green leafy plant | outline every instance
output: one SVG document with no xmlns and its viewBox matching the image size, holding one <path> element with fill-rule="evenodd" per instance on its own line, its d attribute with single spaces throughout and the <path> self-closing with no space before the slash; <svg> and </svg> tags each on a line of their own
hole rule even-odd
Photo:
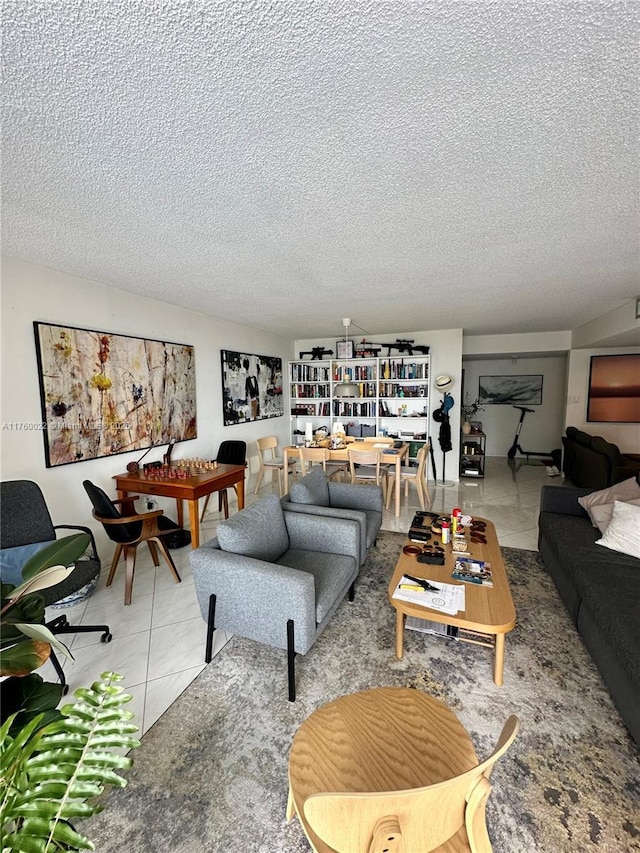
<svg viewBox="0 0 640 853">
<path fill-rule="evenodd" d="M 0 728 L 0 824 L 3 853 L 51 853 L 58 850 L 73 851 L 96 849 L 91 841 L 76 830 L 72 822 L 98 813 L 103 807 L 91 801 L 103 792 L 105 785 L 125 786 L 127 781 L 115 771 L 128 768 L 133 760 L 117 751 L 139 747 L 139 741 L 132 735 L 138 728 L 130 722 L 134 715 L 122 706 L 133 698 L 115 683 L 123 677 L 106 671 L 90 688 L 79 689 L 74 694 L 78 701 L 62 707 L 60 719 L 43 725 L 44 714 L 35 715 L 14 737 L 10 732 L 15 715 L 11 715 Z"/>
<path fill-rule="evenodd" d="M 22 569 L 23 583 L 17 587 L 10 584 L 2 584 L 0 590 L 1 601 L 0 614 L 0 675 L 24 676 L 37 668 L 47 659 L 51 645 L 66 656 L 70 656 L 67 647 L 57 639 L 45 625 L 45 607 L 43 598 L 37 591 L 60 583 L 74 570 L 76 560 L 86 551 L 91 539 L 87 533 L 79 533 L 53 541 L 30 558 Z"/>
<path fill-rule="evenodd" d="M 479 399 L 471 400 L 470 395 L 465 395 L 465 400 L 461 407 L 461 413 L 464 421 L 469 422 L 480 412 L 485 411 L 485 406 L 481 403 Z"/>
</svg>

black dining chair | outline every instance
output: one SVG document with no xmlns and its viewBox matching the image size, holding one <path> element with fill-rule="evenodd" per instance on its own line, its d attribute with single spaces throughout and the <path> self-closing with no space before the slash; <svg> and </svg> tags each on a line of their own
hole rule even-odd
<svg viewBox="0 0 640 853">
<path fill-rule="evenodd" d="M 246 450 L 247 446 L 245 441 L 237 440 L 226 440 L 221 443 L 215 461 L 220 464 L 246 465 Z M 218 490 L 218 512 L 224 510 L 224 514 L 225 520 L 229 518 L 227 489 Z M 206 496 L 200 520 L 202 522 L 205 514 L 210 496 L 210 494 Z M 234 485 L 233 487 L 237 495 L 237 487 Z"/>
</svg>

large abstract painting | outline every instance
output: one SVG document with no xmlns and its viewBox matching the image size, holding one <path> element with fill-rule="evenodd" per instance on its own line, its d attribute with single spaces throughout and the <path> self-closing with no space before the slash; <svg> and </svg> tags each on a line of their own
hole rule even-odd
<svg viewBox="0 0 640 853">
<path fill-rule="evenodd" d="M 619 354 L 591 356 L 587 417 L 587 422 L 632 423 L 640 423 L 640 354 Z"/>
<path fill-rule="evenodd" d="M 281 358 L 221 350 L 222 365 L 223 407 L 224 426 L 282 416 L 284 412 L 282 385 L 282 362 Z"/>
<path fill-rule="evenodd" d="M 35 322 L 34 326 L 40 384 L 46 466 L 52 467 L 180 441 L 197 437 L 194 350 L 192 346 L 85 329 Z"/>
<path fill-rule="evenodd" d="M 522 405 L 540 405 L 542 401 L 543 374 L 538 375 L 517 375 L 479 376 L 479 400 L 485 404 Z"/>
</svg>

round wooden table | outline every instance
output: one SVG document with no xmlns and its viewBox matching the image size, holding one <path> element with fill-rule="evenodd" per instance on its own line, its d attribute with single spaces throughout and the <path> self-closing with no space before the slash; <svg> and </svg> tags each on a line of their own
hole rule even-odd
<svg viewBox="0 0 640 853">
<path fill-rule="evenodd" d="M 415 689 L 392 687 L 383 687 L 343 696 L 321 707 L 302 723 L 293 739 L 289 761 L 289 798 L 287 816 L 290 820 L 296 812 L 307 836 L 316 850 L 325 853 L 333 851 L 313 833 L 304 818 L 304 803 L 310 795 L 323 792 L 359 793 L 394 792 L 420 788 L 450 779 L 474 767 L 479 763 L 470 737 L 454 713 L 438 700 Z"/>
</svg>

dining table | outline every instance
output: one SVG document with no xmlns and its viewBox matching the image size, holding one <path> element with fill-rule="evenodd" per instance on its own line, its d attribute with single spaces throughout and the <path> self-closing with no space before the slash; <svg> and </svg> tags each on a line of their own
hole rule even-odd
<svg viewBox="0 0 640 853">
<path fill-rule="evenodd" d="M 371 439 L 356 439 L 337 448 L 329 447 L 329 461 L 348 461 L 348 448 L 352 447 L 357 450 L 368 451 L 378 449 L 383 450 L 381 464 L 389 467 L 389 476 L 395 476 L 395 517 L 399 516 L 401 507 L 401 472 L 402 466 L 407 464 L 410 444 L 404 442 L 397 448 L 373 438 Z M 284 460 L 284 493 L 288 493 L 289 459 L 300 459 L 299 447 L 291 445 L 283 448 Z"/>
</svg>

